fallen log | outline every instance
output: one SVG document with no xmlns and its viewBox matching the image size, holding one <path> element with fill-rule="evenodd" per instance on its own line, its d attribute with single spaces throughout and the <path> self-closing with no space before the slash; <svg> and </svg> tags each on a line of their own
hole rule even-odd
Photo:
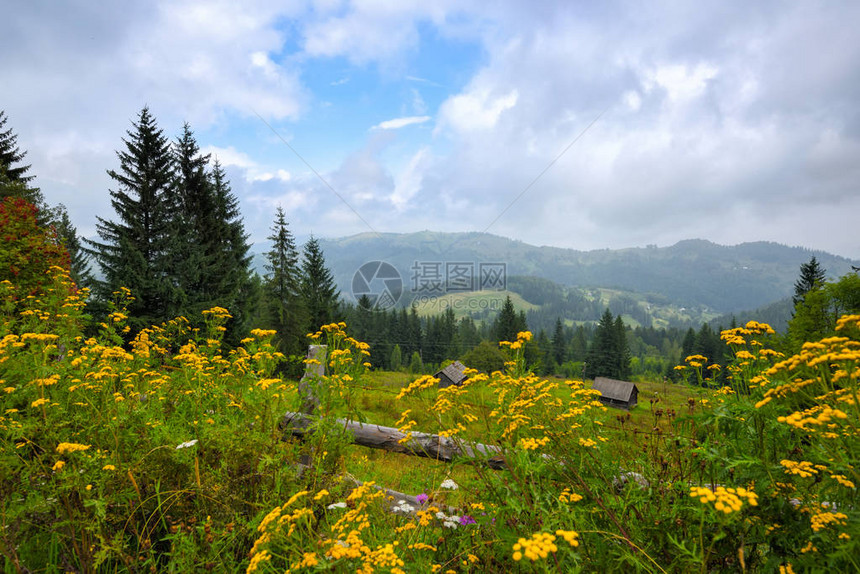
<svg viewBox="0 0 860 574">
<path fill-rule="evenodd" d="M 362 446 L 433 459 L 444 462 L 461 461 L 482 464 L 492 469 L 501 470 L 506 468 L 506 463 L 501 449 L 496 446 L 477 443 L 467 444 L 455 439 L 434 434 L 413 431 L 410 436 L 395 428 L 337 418 L 337 424 L 352 435 L 354 443 Z M 303 437 L 318 418 L 301 413 L 287 412 L 279 425 L 283 431 L 299 438 Z"/>
</svg>

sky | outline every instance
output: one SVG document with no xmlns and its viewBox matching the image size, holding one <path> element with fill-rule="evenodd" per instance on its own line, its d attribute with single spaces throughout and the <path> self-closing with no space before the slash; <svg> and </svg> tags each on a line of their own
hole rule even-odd
<svg viewBox="0 0 860 574">
<path fill-rule="evenodd" d="M 167 1 L 11 0 L 0 23 L 0 102 L 49 204 L 65 203 L 80 235 L 94 237 L 97 216 L 113 219 L 108 190 L 117 188 L 106 172 L 119 166 L 116 154 L 142 107 L 148 106 L 166 135 L 174 140 L 188 121 L 202 149 L 225 166 L 256 251 L 264 251 L 277 206 L 283 206 L 294 236 L 335 238 L 364 232 L 485 231 L 530 243 L 586 250 L 673 244 L 681 239 L 701 238 L 728 245 L 751 241 L 775 241 L 860 259 L 860 33 L 860 3 L 852 1 L 551 2 L 391 1 Z"/>
</svg>

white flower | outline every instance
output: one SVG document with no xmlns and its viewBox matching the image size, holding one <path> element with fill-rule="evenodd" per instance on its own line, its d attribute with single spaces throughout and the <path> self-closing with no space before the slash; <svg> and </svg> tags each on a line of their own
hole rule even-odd
<svg viewBox="0 0 860 574">
<path fill-rule="evenodd" d="M 440 488 L 445 489 L 456 490 L 459 488 L 457 484 L 453 480 L 449 478 L 450 479 L 446 479 L 440 484 Z"/>
<path fill-rule="evenodd" d="M 459 521 L 449 520 L 447 520 L 443 522 L 443 526 L 447 528 L 456 529 L 459 525 Z"/>
<path fill-rule="evenodd" d="M 410 513 L 414 511 L 414 507 L 410 505 L 404 500 L 401 500 L 394 506 L 393 511 L 396 512 Z"/>
<path fill-rule="evenodd" d="M 436 513 L 436 518 L 440 520 L 444 520 L 448 517 L 441 511 Z"/>
<path fill-rule="evenodd" d="M 197 444 L 198 443 L 198 439 L 195 439 L 182 443 L 177 446 L 176 447 L 177 450 L 191 447 Z"/>
<path fill-rule="evenodd" d="M 331 504 L 326 507 L 329 509 L 344 508 L 348 507 L 347 506 L 346 502 L 337 502 Z"/>
</svg>

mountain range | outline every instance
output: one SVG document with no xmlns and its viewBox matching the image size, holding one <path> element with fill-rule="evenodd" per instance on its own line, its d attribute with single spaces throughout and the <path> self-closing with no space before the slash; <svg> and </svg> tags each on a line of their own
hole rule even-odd
<svg viewBox="0 0 860 574">
<path fill-rule="evenodd" d="M 414 233 L 365 233 L 342 238 L 321 240 L 326 260 L 345 299 L 351 301 L 353 280 L 359 268 L 371 261 L 387 262 L 399 271 L 403 291 L 401 302 L 409 303 L 435 271 L 442 282 L 442 291 L 464 290 L 465 274 L 471 270 L 474 290 L 482 288 L 481 268 L 492 269 L 502 265 L 510 289 L 523 285 L 522 276 L 545 279 L 560 286 L 559 292 L 601 289 L 635 294 L 653 304 L 697 309 L 704 318 L 753 310 L 792 296 L 800 265 L 815 256 L 832 279 L 849 272 L 860 262 L 824 252 L 769 242 L 753 242 L 727 246 L 700 239 L 683 240 L 671 246 L 581 251 L 572 249 L 534 245 L 486 233 L 450 233 L 423 231 Z M 534 301 L 534 295 L 519 293 L 530 303 L 543 306 L 549 301 Z M 450 285 L 444 282 L 450 271 L 459 269 L 459 274 Z"/>
</svg>

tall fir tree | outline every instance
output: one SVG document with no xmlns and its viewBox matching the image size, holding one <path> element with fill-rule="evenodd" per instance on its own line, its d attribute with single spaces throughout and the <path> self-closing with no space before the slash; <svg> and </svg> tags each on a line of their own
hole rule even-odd
<svg viewBox="0 0 860 574">
<path fill-rule="evenodd" d="M 402 354 L 401 349 L 399 344 L 395 344 L 392 350 L 389 367 L 392 371 L 400 371 L 402 368 Z"/>
<path fill-rule="evenodd" d="M 458 323 L 458 335 L 462 351 L 467 351 L 478 345 L 481 340 L 481 338 L 474 320 L 471 316 L 463 316 Z"/>
<path fill-rule="evenodd" d="M 793 302 L 796 307 L 803 302 L 804 298 L 809 291 L 819 288 L 825 284 L 826 272 L 817 260 L 813 255 L 809 262 L 800 265 L 800 276 L 795 283 L 795 293 L 793 297 Z"/>
<path fill-rule="evenodd" d="M 409 343 L 409 350 L 420 354 L 423 350 L 424 342 L 425 340 L 423 327 L 415 306 L 411 306 L 406 326 L 407 339 Z"/>
<path fill-rule="evenodd" d="M 228 341 L 236 344 L 249 330 L 259 294 L 254 282 L 251 267 L 252 257 L 249 253 L 250 246 L 241 215 L 238 200 L 232 191 L 224 171 L 217 158 L 209 175 L 213 195 L 215 218 L 215 224 L 212 235 L 214 239 L 213 251 L 215 262 L 211 279 L 219 300 L 230 310 L 233 318 L 228 324 Z"/>
<path fill-rule="evenodd" d="M 696 343 L 696 332 L 691 326 L 686 332 L 681 345 L 681 361 L 684 361 L 686 357 L 693 355 L 695 353 Z"/>
<path fill-rule="evenodd" d="M 631 373 L 631 354 L 627 338 L 626 329 L 620 314 L 615 318 L 614 325 L 615 342 L 614 349 L 615 355 L 614 359 L 615 367 L 615 371 L 613 377 L 621 380 L 625 380 L 629 378 Z"/>
<path fill-rule="evenodd" d="M 493 325 L 493 336 L 496 342 L 503 341 L 516 341 L 519 323 L 519 319 L 516 313 L 511 297 L 507 295 L 502 307 Z"/>
<path fill-rule="evenodd" d="M 39 224 L 44 226 L 53 221 L 58 214 L 48 206 L 40 189 L 31 185 L 36 175 L 29 174 L 30 164 L 21 164 L 27 153 L 19 148 L 17 142 L 18 137 L 11 127 L 6 127 L 8 119 L 4 111 L 0 109 L 0 200 L 6 197 L 19 197 L 34 205 L 37 209 L 37 220 Z"/>
<path fill-rule="evenodd" d="M 177 285 L 181 294 L 175 314 L 182 314 L 196 322 L 202 322 L 202 311 L 217 305 L 228 309 L 233 317 L 226 325 L 225 341 L 235 346 L 248 331 L 257 296 L 251 277 L 248 236 L 245 232 L 237 198 L 233 195 L 225 172 L 217 160 L 209 170 L 210 154 L 202 154 L 190 126 L 186 123 L 173 145 L 176 173 L 173 202 L 175 206 L 171 250 Z"/>
<path fill-rule="evenodd" d="M 304 305 L 308 312 L 309 323 L 308 330 L 316 330 L 321 326 L 332 322 L 338 314 L 339 300 L 339 295 L 332 273 L 326 265 L 324 254 L 318 240 L 311 236 L 303 248 L 300 290 Z"/>
<path fill-rule="evenodd" d="M 92 287 L 95 282 L 90 265 L 90 257 L 83 248 L 81 241 L 64 205 L 60 204 L 56 210 L 57 216 L 55 226 L 57 236 L 68 252 L 70 264 L 70 274 L 72 278 L 79 287 Z"/>
<path fill-rule="evenodd" d="M 118 187 L 110 190 L 111 202 L 118 220 L 111 220 L 97 217 L 97 231 L 101 241 L 88 241 L 88 251 L 100 265 L 104 278 L 96 284 L 101 298 L 109 299 L 112 293 L 122 287 L 131 289 L 134 299 L 129 306 L 129 321 L 134 330 L 169 319 L 171 309 L 175 308 L 178 295 L 172 275 L 172 263 L 170 250 L 173 213 L 174 162 L 169 141 L 158 126 L 148 107 L 144 107 L 123 140 L 124 148 L 116 152 L 120 163 L 119 170 L 109 170 L 108 174 Z"/>
<path fill-rule="evenodd" d="M 26 151 L 20 150 L 17 145 L 17 134 L 10 128 L 5 129 L 8 119 L 4 111 L 0 109 L 0 164 L 5 165 L 7 177 L 11 180 L 27 183 L 34 179 L 34 175 L 26 175 L 31 165 L 14 165 L 20 163 L 26 155 Z"/>
<path fill-rule="evenodd" d="M 812 341 L 837 334 L 835 330 L 839 316 L 860 313 L 860 277 L 855 271 L 845 275 L 835 282 L 823 282 L 807 292 L 802 300 L 795 308 L 795 313 L 788 325 L 787 342 L 792 352 L 799 352 L 805 342 Z"/>
<path fill-rule="evenodd" d="M 565 363 L 567 359 L 567 347 L 565 337 L 563 324 L 560 317 L 556 321 L 553 336 L 551 341 L 553 358 L 556 365 L 561 365 Z"/>
<path fill-rule="evenodd" d="M 201 154 L 189 124 L 185 123 L 181 134 L 172 146 L 175 169 L 175 179 L 168 202 L 172 208 L 172 221 L 170 253 L 173 273 L 178 290 L 177 305 L 171 314 L 187 316 L 194 324 L 202 320 L 201 312 L 216 305 L 227 307 L 227 302 L 218 300 L 211 278 L 218 263 L 215 256 L 218 240 L 215 236 L 217 232 L 213 193 L 206 172 L 210 156 Z"/>
<path fill-rule="evenodd" d="M 548 375 L 556 372 L 558 365 L 554 357 L 554 351 L 552 343 L 545 330 L 541 329 L 535 339 L 535 343 L 537 358 L 537 362 L 540 367 L 540 375 Z"/>
<path fill-rule="evenodd" d="M 619 378 L 617 371 L 619 363 L 618 356 L 618 338 L 614 318 L 608 307 L 604 312 L 595 331 L 594 338 L 586 359 L 586 367 L 585 371 L 586 377 L 591 379 L 601 376 L 613 378 Z"/>
<path fill-rule="evenodd" d="M 271 249 L 266 253 L 265 276 L 263 286 L 267 325 L 276 330 L 281 352 L 288 356 L 299 354 L 302 350 L 304 338 L 306 331 L 307 313 L 300 295 L 300 284 L 301 280 L 298 257 L 294 239 L 289 229 L 284 210 L 279 206 L 276 212 L 275 220 L 271 229 L 272 234 L 268 238 L 272 243 Z"/>
<path fill-rule="evenodd" d="M 572 361 L 583 361 L 586 359 L 588 350 L 588 338 L 586 334 L 585 328 L 583 325 L 579 325 L 575 330 L 572 337 L 569 348 L 570 352 L 569 356 Z"/>
</svg>

